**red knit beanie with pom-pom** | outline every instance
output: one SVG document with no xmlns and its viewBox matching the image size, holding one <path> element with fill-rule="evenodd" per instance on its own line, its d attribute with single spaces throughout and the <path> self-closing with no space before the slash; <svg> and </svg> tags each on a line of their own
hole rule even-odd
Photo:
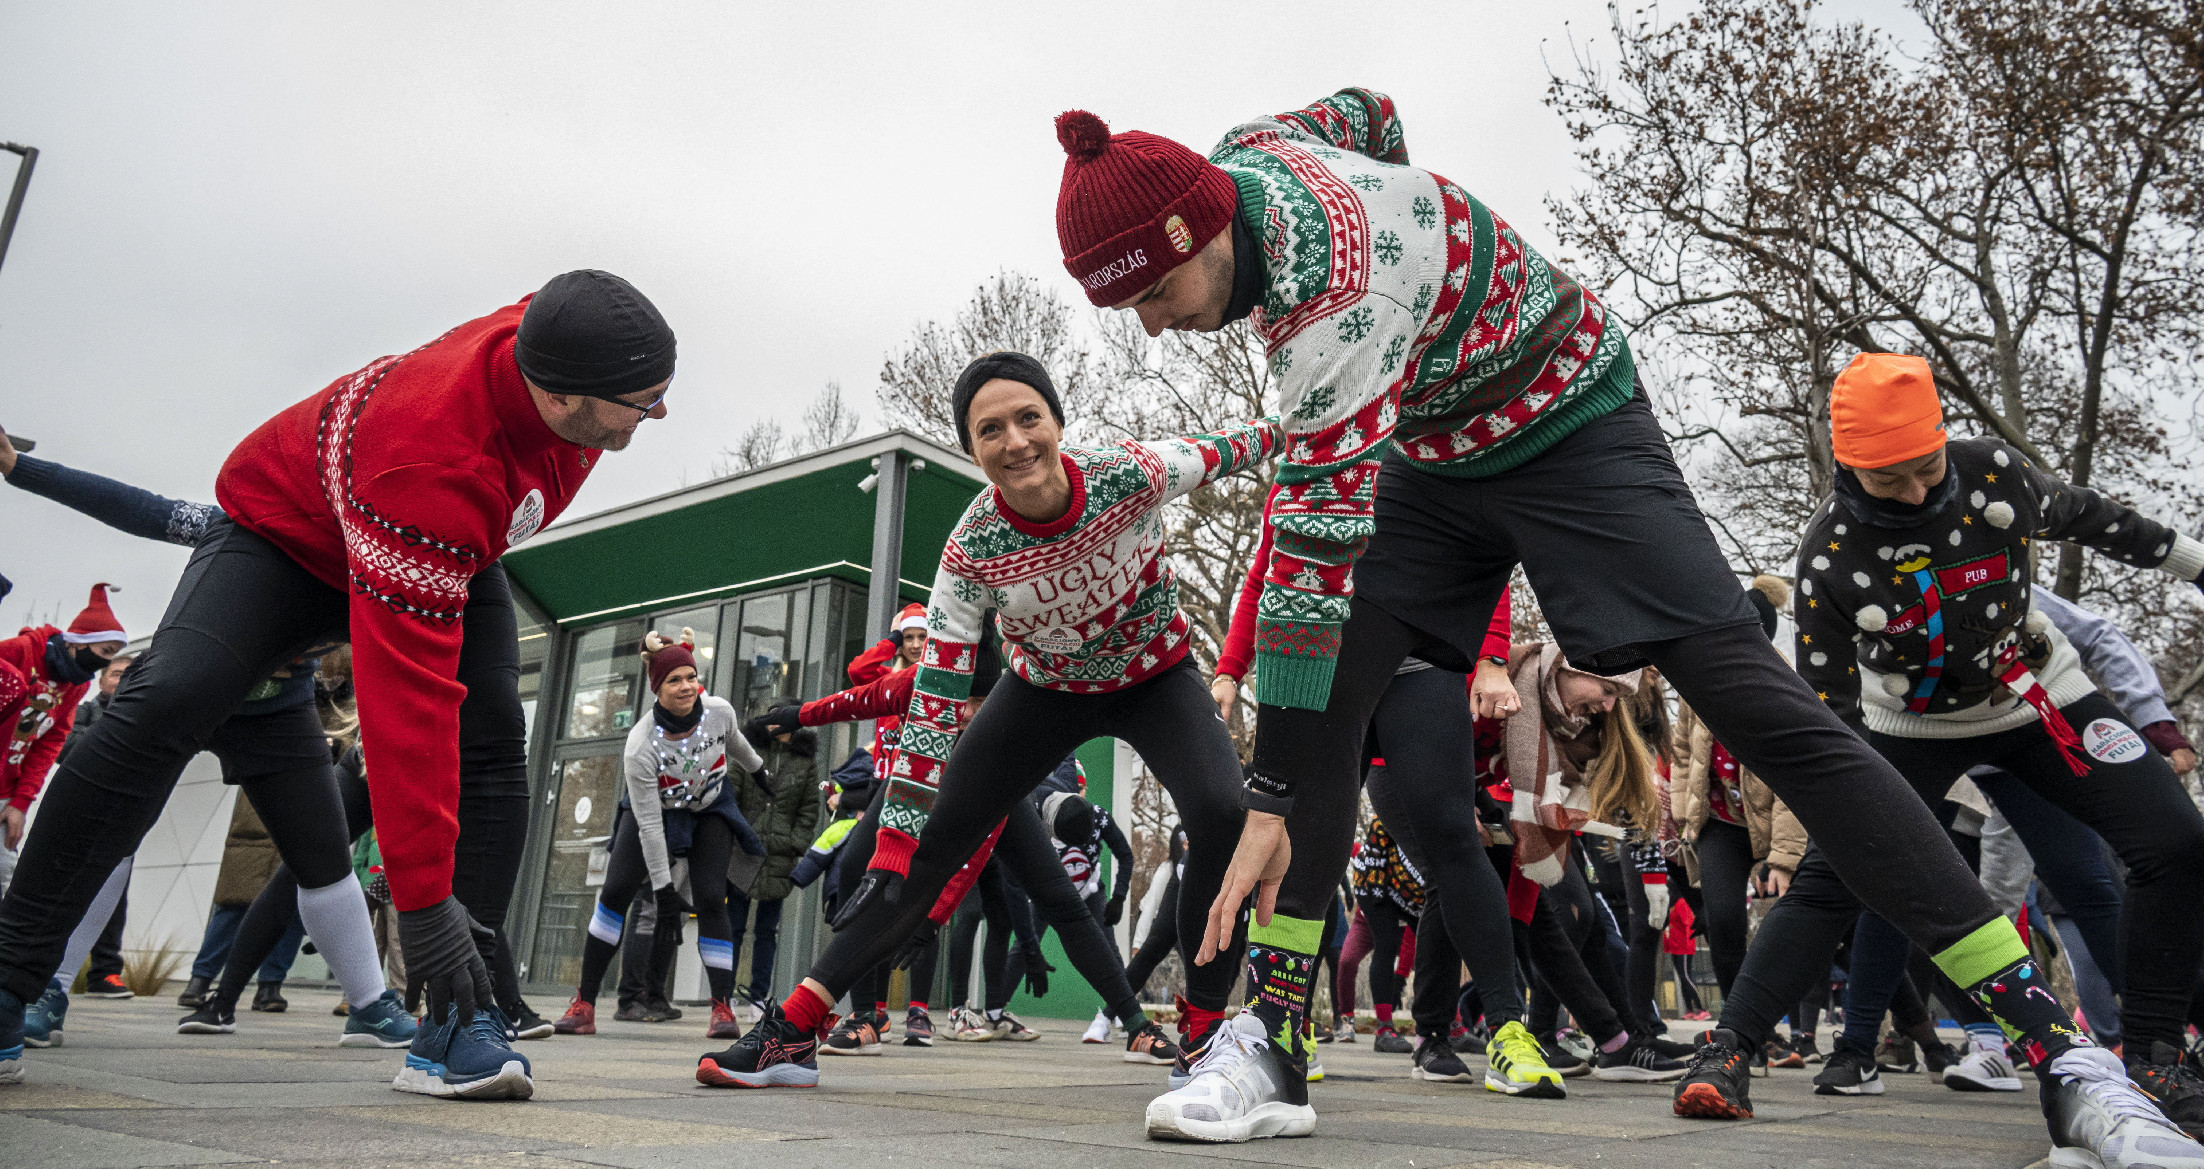
<svg viewBox="0 0 2204 1169">
<path fill-rule="evenodd" d="M 1102 307 L 1119 303 L 1139 293 L 1188 260 L 1229 225 L 1237 203 L 1237 187 L 1228 174 L 1182 144 L 1137 130 L 1113 135 L 1098 116 L 1083 110 L 1070 110 L 1056 118 L 1057 138 L 1067 153 L 1057 204 L 1057 227 L 1067 269 L 1084 287 L 1091 303 Z"/>
</svg>

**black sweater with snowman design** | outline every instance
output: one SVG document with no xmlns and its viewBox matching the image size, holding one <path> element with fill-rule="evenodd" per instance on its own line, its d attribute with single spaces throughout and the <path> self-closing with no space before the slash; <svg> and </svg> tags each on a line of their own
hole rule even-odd
<svg viewBox="0 0 2204 1169">
<path fill-rule="evenodd" d="M 1841 718 L 1853 726 L 1910 738 L 1974 737 L 2023 726 L 2038 717 L 2034 709 L 2000 683 L 1999 656 L 2013 646 L 2059 707 L 2094 690 L 2062 635 L 2034 610 L 2030 553 L 2034 540 L 2073 540 L 2121 562 L 2195 580 L 2204 568 L 2204 544 L 2089 490 L 2062 482 L 2001 441 L 1977 437 L 1947 443 L 1947 476 L 1917 509 L 1874 499 L 1841 467 L 1839 491 L 1817 509 L 1802 539 L 1797 566 L 1797 669 Z M 1908 710 L 1932 657 L 1932 632 L 1940 623 L 1943 639 L 1942 673 L 1924 711 Z"/>
</svg>

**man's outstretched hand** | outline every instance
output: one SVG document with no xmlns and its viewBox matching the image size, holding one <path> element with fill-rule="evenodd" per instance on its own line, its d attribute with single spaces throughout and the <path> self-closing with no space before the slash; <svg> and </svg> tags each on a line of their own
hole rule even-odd
<svg viewBox="0 0 2204 1169">
<path fill-rule="evenodd" d="M 1205 933 L 1196 963 L 1205 965 L 1231 944 L 1239 908 L 1251 894 L 1256 896 L 1255 923 L 1268 926 L 1274 912 L 1280 884 L 1291 862 L 1291 848 L 1283 816 L 1251 810 L 1247 812 L 1244 826 L 1220 892 L 1210 908 Z"/>
<path fill-rule="evenodd" d="M 445 1006 L 457 1006 L 462 1026 L 472 1020 L 476 1011 L 495 1003 L 482 948 L 494 944 L 494 933 L 474 920 L 454 896 L 420 909 L 399 912 L 400 941 L 406 958 L 408 1011 L 417 1010 L 425 994 L 429 1006 L 428 1020 L 432 1025 L 446 1018 Z"/>
</svg>

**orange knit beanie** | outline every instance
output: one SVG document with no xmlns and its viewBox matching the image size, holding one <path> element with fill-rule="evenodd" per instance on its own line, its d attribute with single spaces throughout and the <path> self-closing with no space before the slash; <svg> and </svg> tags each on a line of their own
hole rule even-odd
<svg viewBox="0 0 2204 1169">
<path fill-rule="evenodd" d="M 1849 467 L 1874 469 L 1889 466 L 1932 453 L 1946 442 L 1939 399 L 1928 363 L 1922 357 L 1887 353 L 1860 353 L 1835 380 L 1830 401 L 1833 447 L 1837 461 Z"/>
</svg>

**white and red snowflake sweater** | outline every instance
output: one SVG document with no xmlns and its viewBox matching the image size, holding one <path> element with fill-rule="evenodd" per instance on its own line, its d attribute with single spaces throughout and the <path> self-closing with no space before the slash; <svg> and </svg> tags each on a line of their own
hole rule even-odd
<svg viewBox="0 0 2204 1169">
<path fill-rule="evenodd" d="M 459 706 L 466 688 L 456 681 L 470 578 L 557 517 L 577 492 L 600 452 L 564 441 L 541 420 L 512 355 L 526 300 L 465 324 L 404 356 L 383 358 L 287 409 L 253 432 L 232 452 L 217 480 L 217 500 L 232 519 L 276 544 L 317 578 L 347 595 L 362 737 L 376 762 L 369 773 L 373 808 L 394 902 L 402 911 L 432 905 L 449 896 L 458 828 Z"/>
<path fill-rule="evenodd" d="M 1509 225 L 1443 176 L 1409 166 L 1400 122 L 1389 97 L 1349 88 L 1300 110 L 1248 122 L 1229 131 L 1208 157 L 1237 183 L 1242 219 L 1260 241 L 1269 286 L 1252 317 L 1277 381 L 1287 437 L 1271 516 L 1277 535 L 1258 612 L 1256 689 L 1262 703 L 1324 709 L 1352 592 L 1352 566 L 1373 532 L 1372 499 L 1379 462 L 1389 447 L 1421 471 L 1460 477 L 1488 476 L 1518 466 L 1589 421 L 1621 406 L 1633 395 L 1633 363 L 1622 333 L 1589 290 L 1539 257 Z"/>
<path fill-rule="evenodd" d="M 1164 555 L 1163 506 L 1209 483 L 1254 466 L 1275 453 L 1282 433 L 1274 418 L 1233 425 L 1217 433 L 1060 452 L 1073 490 L 1069 508 L 1059 520 L 1040 525 L 1016 515 L 992 486 L 978 494 L 954 528 L 944 548 L 929 603 L 929 637 L 888 775 L 889 786 L 871 867 L 905 873 L 932 804 L 939 776 L 958 734 L 961 705 L 968 694 L 985 612 L 995 608 L 1006 670 L 1030 684 L 1073 693 L 1104 693 L 1139 683 L 1180 661 L 1188 651 L 1189 621 L 1178 607 L 1176 575 Z"/>
</svg>

